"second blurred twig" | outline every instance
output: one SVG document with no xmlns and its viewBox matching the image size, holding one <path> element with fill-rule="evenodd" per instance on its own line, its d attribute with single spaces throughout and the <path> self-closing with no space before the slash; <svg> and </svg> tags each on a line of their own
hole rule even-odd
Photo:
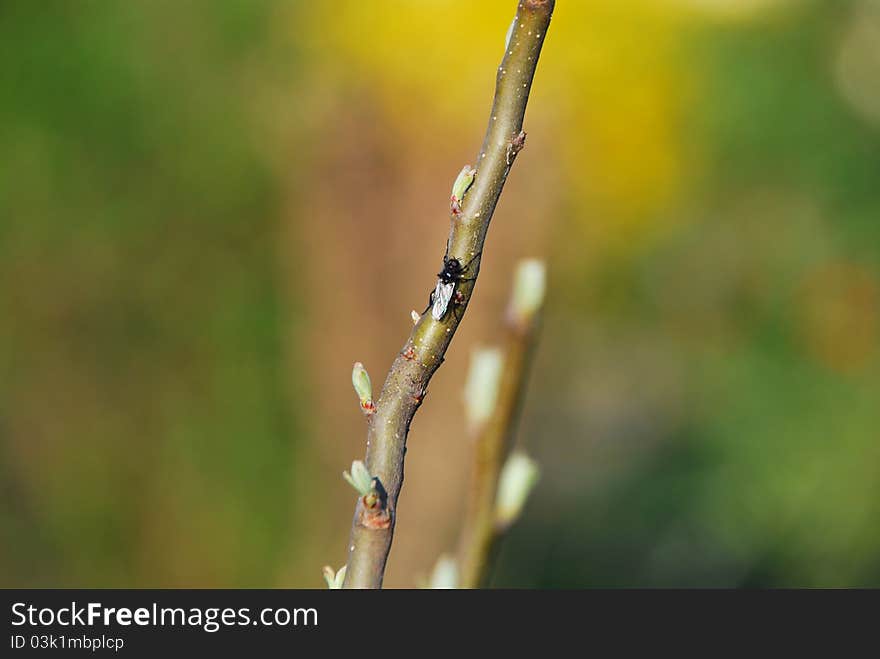
<svg viewBox="0 0 880 659">
<path fill-rule="evenodd" d="M 471 484 L 459 550 L 459 588 L 476 588 L 484 585 L 496 544 L 501 535 L 516 518 L 537 478 L 537 466 L 523 454 L 511 452 L 536 332 L 539 324 L 545 289 L 545 269 L 542 261 L 527 260 L 520 263 L 516 272 L 512 296 L 505 319 L 505 336 L 503 348 L 484 349 L 475 354 L 465 396 L 467 415 L 475 441 L 475 456 Z"/>
</svg>

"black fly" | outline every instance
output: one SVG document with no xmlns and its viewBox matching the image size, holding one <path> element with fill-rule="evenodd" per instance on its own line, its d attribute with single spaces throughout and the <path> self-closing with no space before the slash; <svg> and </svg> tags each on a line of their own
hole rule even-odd
<svg viewBox="0 0 880 659">
<path fill-rule="evenodd" d="M 429 304 L 432 308 L 431 313 L 433 319 L 439 321 L 445 316 L 451 302 L 456 295 L 455 288 L 458 283 L 471 280 L 462 276 L 469 266 L 463 266 L 459 259 L 444 257 L 443 268 L 438 275 L 438 280 L 434 291 L 431 295 Z"/>
</svg>

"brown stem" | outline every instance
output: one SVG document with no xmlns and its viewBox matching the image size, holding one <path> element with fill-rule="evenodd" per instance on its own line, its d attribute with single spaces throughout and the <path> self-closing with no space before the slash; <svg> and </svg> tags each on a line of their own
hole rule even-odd
<svg viewBox="0 0 880 659">
<path fill-rule="evenodd" d="M 522 0 L 519 4 L 507 47 L 496 77 L 496 91 L 484 142 L 476 162 L 476 177 L 453 220 L 447 246 L 447 257 L 457 259 L 467 267 L 467 280 L 455 286 L 464 296 L 455 313 L 447 313 L 441 321 L 435 321 L 429 313 L 422 316 L 392 366 L 376 404 L 376 413 L 370 417 L 367 442 L 366 465 L 371 475 L 379 479 L 387 495 L 385 502 L 388 523 L 380 528 L 371 523 L 361 499 L 357 502 L 350 537 L 345 588 L 381 588 L 396 521 L 396 507 L 403 481 L 405 445 L 411 422 L 425 395 L 429 381 L 441 363 L 468 303 L 479 271 L 481 254 L 489 224 L 511 166 L 523 143 L 522 123 L 538 59 L 554 6 L 554 0 Z"/>
<path fill-rule="evenodd" d="M 512 448 L 534 342 L 540 320 L 540 309 L 536 309 L 527 316 L 517 316 L 512 303 L 507 316 L 502 366 L 495 404 L 489 419 L 477 429 L 475 440 L 475 454 L 470 493 L 467 505 L 459 549 L 459 588 L 478 588 L 485 585 L 495 548 L 505 529 L 496 524 L 496 498 L 501 470 Z"/>
</svg>

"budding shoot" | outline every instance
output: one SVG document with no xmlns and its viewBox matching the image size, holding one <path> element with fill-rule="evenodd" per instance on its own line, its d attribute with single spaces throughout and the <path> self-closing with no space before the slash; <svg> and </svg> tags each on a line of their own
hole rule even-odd
<svg viewBox="0 0 880 659">
<path fill-rule="evenodd" d="M 450 199 L 450 209 L 453 216 L 460 216 L 462 210 L 461 205 L 465 195 L 473 183 L 476 175 L 476 170 L 469 165 L 465 165 L 454 182 Z"/>
<path fill-rule="evenodd" d="M 352 376 L 352 383 L 359 398 L 361 408 L 364 414 L 369 416 L 375 413 L 376 407 L 372 399 L 372 387 L 370 378 L 366 370 L 361 362 L 357 362 L 353 365 Z"/>
</svg>

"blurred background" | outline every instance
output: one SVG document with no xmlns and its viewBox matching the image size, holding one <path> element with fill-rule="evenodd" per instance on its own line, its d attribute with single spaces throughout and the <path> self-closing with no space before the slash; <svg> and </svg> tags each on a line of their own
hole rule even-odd
<svg viewBox="0 0 880 659">
<path fill-rule="evenodd" d="M 0 18 L 0 586 L 322 587 L 321 566 L 343 564 L 355 496 L 340 475 L 364 451 L 365 425 L 349 380 L 352 361 L 364 361 L 378 387 L 411 328 L 409 309 L 423 309 L 444 254 L 450 184 L 480 146 L 514 0 L 353 1 L 38 2 L 2 0 Z M 460 394 L 471 351 L 495 335 L 517 259 L 538 256 L 549 264 L 547 314 L 530 382 L 518 442 L 542 464 L 542 480 L 502 550 L 492 583 L 509 587 L 674 586 L 880 586 L 880 1 L 868 0 L 559 0 L 526 114 L 527 147 L 517 161 L 493 221 L 473 305 L 413 424 L 387 586 L 413 586 L 456 541 L 460 514 L 445 494 L 467 483 L 470 451 Z"/>
</svg>

